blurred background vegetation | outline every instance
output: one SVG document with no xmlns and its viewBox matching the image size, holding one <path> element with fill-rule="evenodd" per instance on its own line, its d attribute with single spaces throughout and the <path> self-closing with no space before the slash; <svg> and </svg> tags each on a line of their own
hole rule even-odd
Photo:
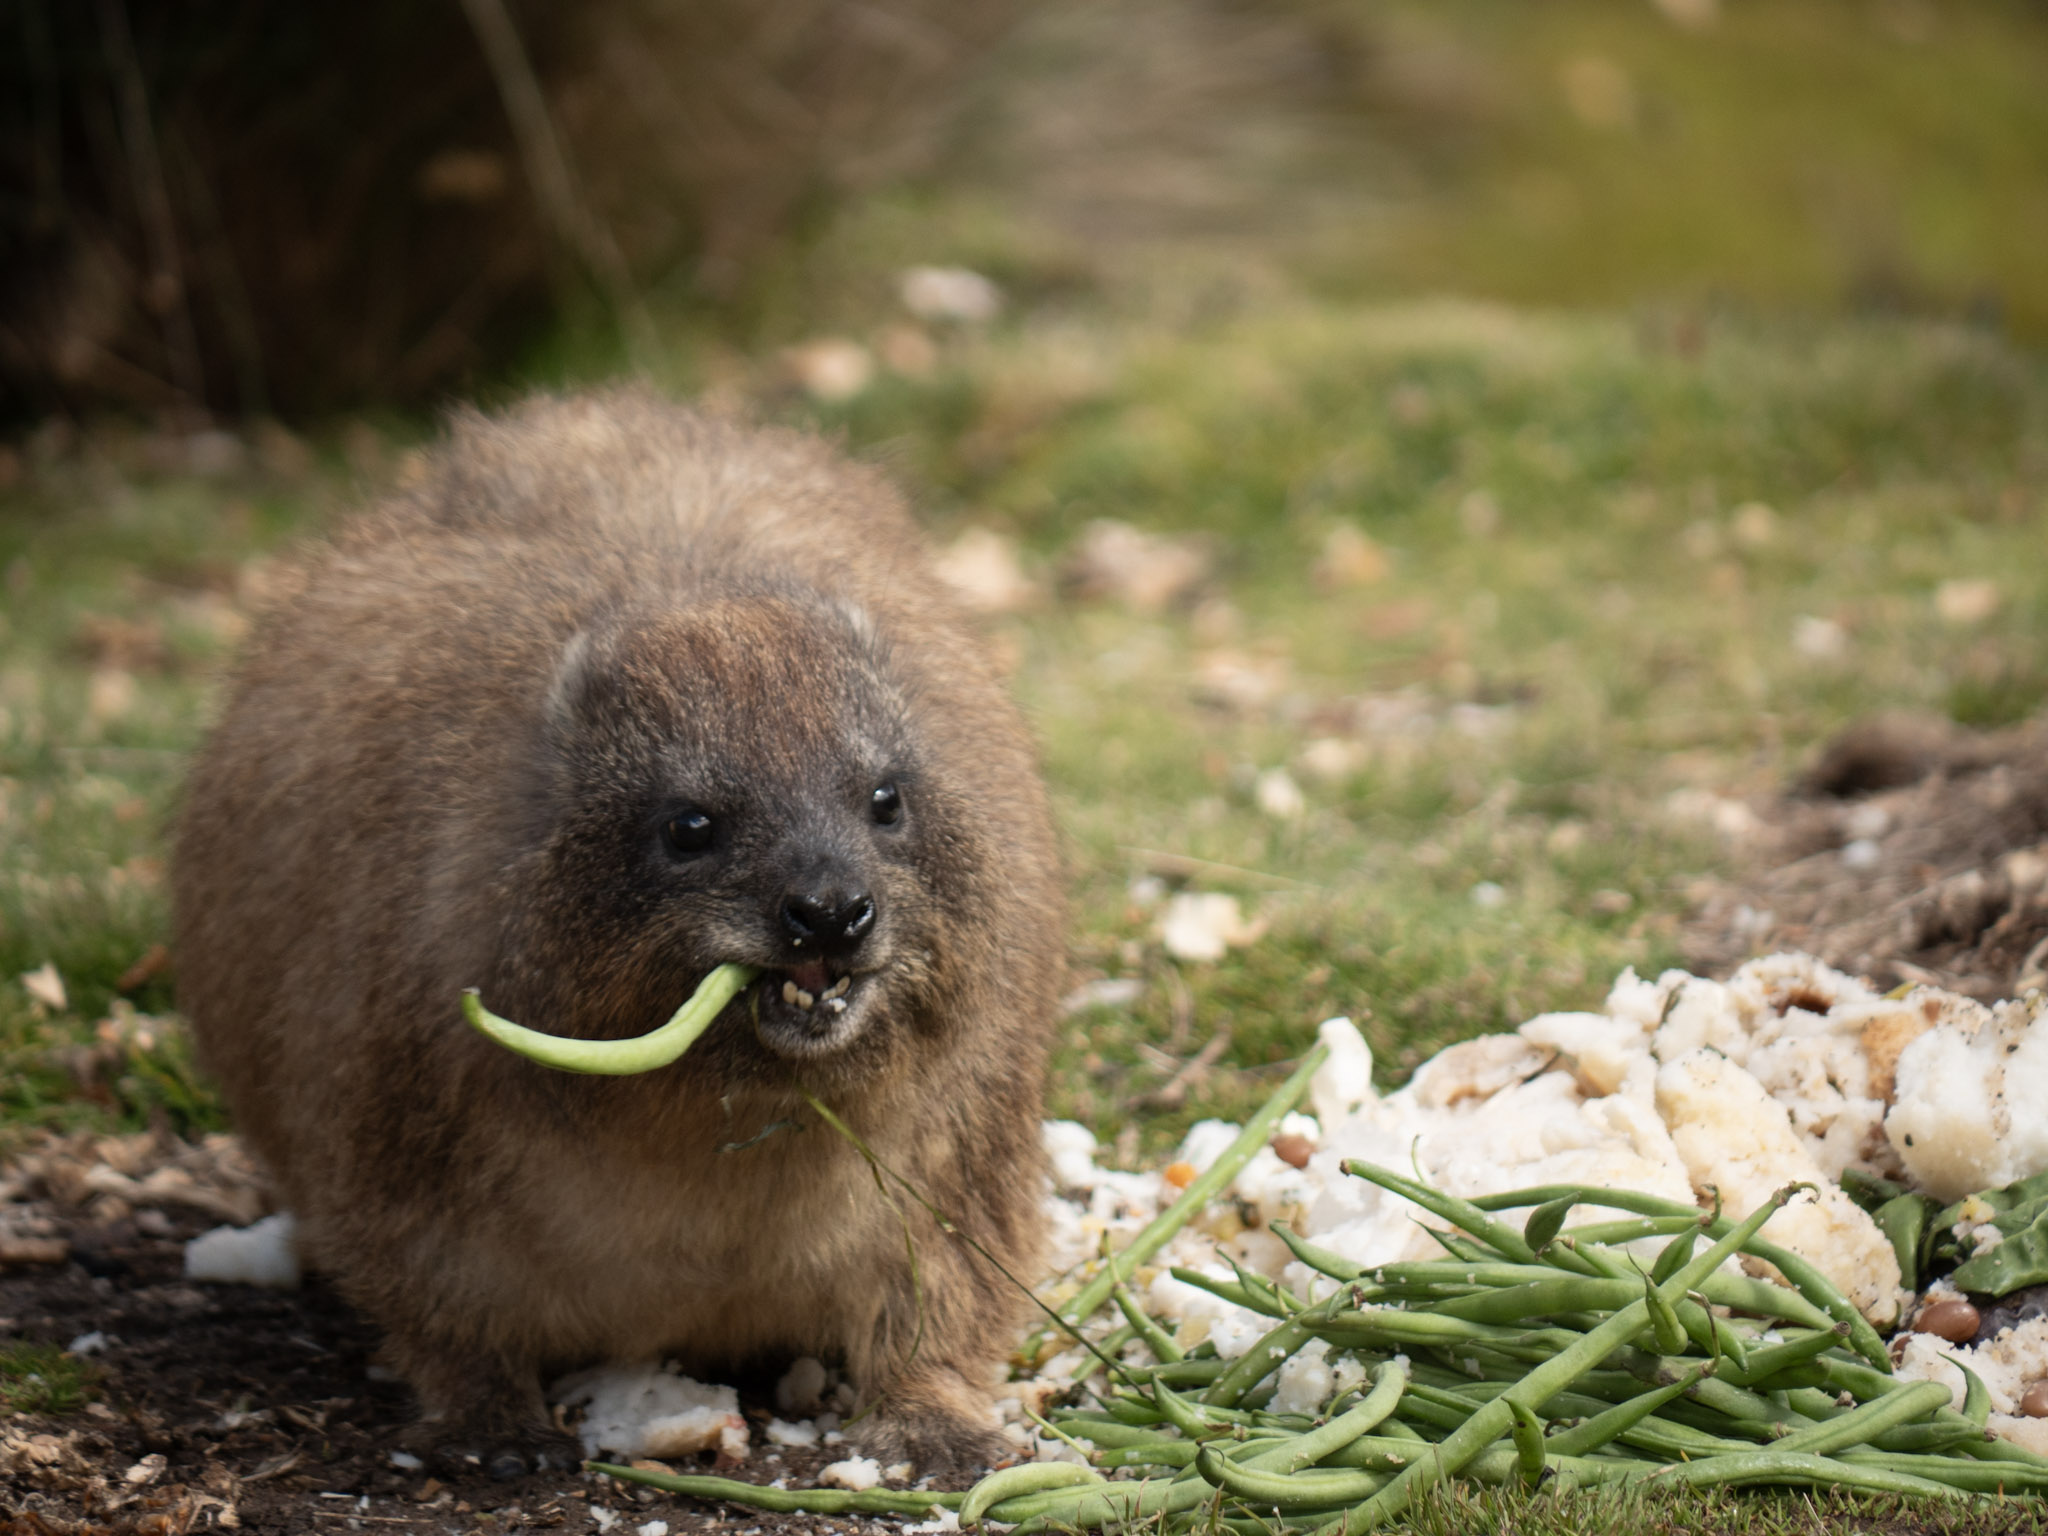
<svg viewBox="0 0 2048 1536">
<path fill-rule="evenodd" d="M 1897 705 L 1994 728 L 2030 717 L 2048 694 L 2048 369 L 2048 10 L 2035 0 L 864 0 L 471 0 L 307 8 L 264 0 L 0 0 L 0 1108 L 14 1124 L 217 1124 L 175 1018 L 161 858 L 180 773 L 276 551 L 405 473 L 441 405 L 636 372 L 727 409 L 820 426 L 895 469 L 970 586 L 1042 736 L 1075 876 L 1075 1009 L 1053 1099 L 1137 1156 L 1203 1113 L 1239 1113 L 1330 1012 L 1359 1018 L 1391 1078 L 1449 1039 L 1598 999 L 1619 967 L 1670 964 L 1687 914 L 1740 866 L 1749 799 L 1777 791 L 1843 722 Z M 1169 939 L 1175 897 L 1207 897 L 1208 941 Z"/>
<path fill-rule="evenodd" d="M 431 402 L 529 369 L 610 314 L 642 365 L 701 375 L 705 334 L 740 346 L 817 326 L 860 306 L 881 257 L 976 259 L 1028 298 L 1160 287 L 1160 267 L 1205 260 L 1218 283 L 1353 298 L 1453 292 L 1541 304 L 1730 304 L 1965 317 L 2037 343 L 2048 335 L 2048 18 L 2036 0 L 1440 0 L 1126 0 L 1114 5 L 1006 0 L 471 0 L 307 8 L 272 0 L 202 0 L 175 6 L 6 0 L 0 32 L 0 414 L 19 423 L 61 407 L 305 417 L 343 407 Z"/>
</svg>

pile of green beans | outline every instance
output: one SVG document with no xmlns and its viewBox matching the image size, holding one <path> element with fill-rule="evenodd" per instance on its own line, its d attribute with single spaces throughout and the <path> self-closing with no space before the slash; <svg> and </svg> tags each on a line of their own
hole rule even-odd
<svg viewBox="0 0 2048 1536">
<path fill-rule="evenodd" d="M 1113 1274 L 1101 1300 L 1117 1321 L 1110 1348 L 1144 1347 L 1143 1364 L 1120 1361 L 1049 1413 L 1049 1427 L 1089 1462 L 1032 1463 L 995 1472 L 966 1494 L 785 1492 L 722 1479 L 598 1468 L 675 1491 L 762 1508 L 828 1513 L 954 1509 L 964 1527 L 995 1520 L 1026 1531 L 1122 1529 L 1147 1520 L 1172 1533 L 1210 1527 L 1352 1536 L 1395 1519 L 1434 1484 L 1450 1480 L 1533 1489 L 1772 1485 L 1944 1498 L 2037 1497 L 2048 1492 L 2048 1459 L 1988 1435 L 1989 1394 L 1973 1376 L 1960 1412 L 1943 1384 L 1896 1380 L 1882 1341 L 1822 1272 L 1757 1234 L 1799 1187 L 1789 1187 L 1740 1222 L 1630 1191 L 1546 1186 L 1467 1202 L 1375 1164 L 1345 1162 L 1344 1169 L 1409 1200 L 1437 1219 L 1442 1258 L 1364 1268 L 1275 1227 L 1297 1259 L 1327 1282 L 1308 1300 L 1244 1270 L 1231 1282 L 1176 1268 L 1174 1275 L 1271 1319 L 1272 1329 L 1234 1360 L 1180 1345 Z M 1360 1383 L 1307 1416 L 1272 1410 L 1280 1366 L 1314 1340 L 1360 1367 Z M 1737 1254 L 1768 1260 L 1787 1278 L 1785 1286 L 1732 1273 Z M 1628 1218 L 1566 1228 L 1569 1212 L 1583 1205 L 1624 1211 Z M 1629 1245 L 1657 1245 L 1646 1269 Z"/>
</svg>

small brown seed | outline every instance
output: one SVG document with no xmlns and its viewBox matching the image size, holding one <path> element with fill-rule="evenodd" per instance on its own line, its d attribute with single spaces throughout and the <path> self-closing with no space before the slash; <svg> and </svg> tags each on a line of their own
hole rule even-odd
<svg viewBox="0 0 2048 1536">
<path fill-rule="evenodd" d="M 1298 1133 L 1288 1132 L 1275 1137 L 1271 1143 L 1272 1150 L 1279 1159 L 1290 1166 L 1300 1170 L 1307 1166 L 1314 1148 L 1307 1137 Z"/>
<path fill-rule="evenodd" d="M 1945 1298 L 1922 1308 L 1913 1322 L 1914 1331 L 1931 1334 L 1953 1343 L 1965 1343 L 1974 1338 L 1980 1325 L 1980 1316 L 1973 1304 L 1960 1298 Z"/>
<path fill-rule="evenodd" d="M 2048 1380 L 2040 1380 L 2031 1383 L 2020 1397 L 2018 1406 L 2021 1416 L 2048 1418 Z"/>
</svg>

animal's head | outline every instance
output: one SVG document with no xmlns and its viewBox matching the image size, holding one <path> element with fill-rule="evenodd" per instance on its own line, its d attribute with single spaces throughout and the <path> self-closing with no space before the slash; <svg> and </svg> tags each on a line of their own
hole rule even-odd
<svg viewBox="0 0 2048 1536">
<path fill-rule="evenodd" d="M 770 592 L 621 618 L 581 631 L 563 649 L 546 709 L 547 769 L 535 786 L 552 910 L 536 914 L 547 955 L 506 958 L 556 968 L 562 983 L 544 988 L 571 1019 L 533 1021 L 590 1035 L 636 1034 L 662 1021 L 711 966 L 738 961 L 763 972 L 691 1054 L 730 1072 L 758 1071 L 769 1058 L 846 1070 L 884 1047 L 882 1035 L 915 1025 L 946 966 L 972 963 L 978 844 L 963 787 L 939 773 L 886 641 L 859 609 Z"/>
</svg>

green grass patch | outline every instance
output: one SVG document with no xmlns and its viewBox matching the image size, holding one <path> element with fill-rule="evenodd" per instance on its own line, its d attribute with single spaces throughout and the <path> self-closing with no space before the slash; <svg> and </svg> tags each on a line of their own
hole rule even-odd
<svg viewBox="0 0 2048 1536">
<path fill-rule="evenodd" d="M 96 1395 L 98 1373 L 89 1361 L 63 1352 L 53 1345 L 18 1342 L 0 1343 L 0 1413 L 63 1415 L 77 1412 Z"/>
<path fill-rule="evenodd" d="M 1077 1017 L 1058 1056 L 1052 1104 L 1112 1138 L 1135 1120 L 1155 1151 L 1200 1115 L 1240 1116 L 1332 1013 L 1359 1021 L 1389 1082 L 1450 1040 L 1597 1001 L 1620 968 L 1661 969 L 1696 881 L 1727 867 L 1728 847 L 1686 804 L 1775 787 L 1832 731 L 1869 709 L 1916 705 L 1985 726 L 2018 720 L 2040 703 L 2048 646 L 2048 569 L 2039 558 L 2048 488 L 2048 367 L 1979 330 L 1900 322 L 1723 324 L 1678 356 L 1623 323 L 1470 304 L 1356 305 L 1302 301 L 1189 329 L 1108 313 L 1088 332 L 1022 318 L 950 347 L 927 380 L 894 379 L 843 407 L 795 406 L 763 385 L 756 400 L 893 463 L 919 492 L 940 540 L 968 521 L 1006 528 L 1045 578 L 1093 517 L 1208 539 L 1214 575 L 1187 603 L 1153 614 L 1056 598 L 991 626 L 1040 736 L 1068 847 L 1077 975 L 1135 978 L 1137 1000 Z M 299 480 L 166 478 L 82 458 L 0 498 L 0 563 L 15 596 L 0 627 L 0 976 L 0 1053 L 12 1069 L 4 1110 L 17 1121 L 212 1124 L 218 1113 L 170 1028 L 108 1054 L 119 981 L 166 932 L 164 828 L 265 550 L 346 500 L 351 474 L 330 463 Z M 1262 936 L 1211 964 L 1171 960 L 1158 941 L 1163 903 L 1182 888 L 1234 895 Z M 1334 586 L 1317 573 L 1328 540 L 1349 530 L 1384 556 L 1378 579 Z M 10 978 L 49 961 L 64 975 L 69 1007 L 44 1019 Z M 1156 1098 L 1185 1061 L 1225 1034 L 1228 1042 L 1178 1105 Z M 1300 816 L 1262 810 L 1258 784 L 1278 769 L 1301 789 Z M 127 999 L 151 1017 L 171 1004 L 167 976 Z"/>
</svg>

